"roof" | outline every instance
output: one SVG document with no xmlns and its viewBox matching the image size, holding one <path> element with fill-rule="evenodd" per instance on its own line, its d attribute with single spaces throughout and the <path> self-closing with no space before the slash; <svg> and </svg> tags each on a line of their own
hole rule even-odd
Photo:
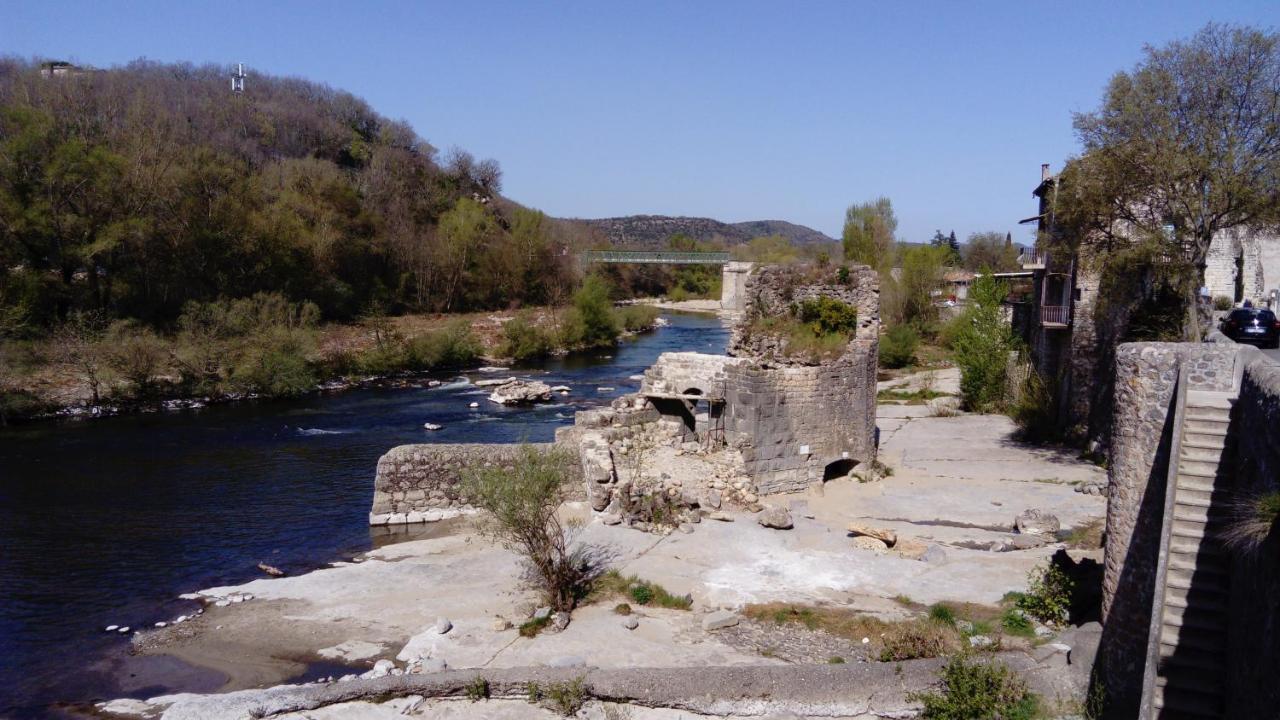
<svg viewBox="0 0 1280 720">
<path fill-rule="evenodd" d="M 971 271 L 960 269 L 951 269 L 944 272 L 943 277 L 944 281 L 949 282 L 963 282 L 972 281 L 977 275 Z"/>
</svg>

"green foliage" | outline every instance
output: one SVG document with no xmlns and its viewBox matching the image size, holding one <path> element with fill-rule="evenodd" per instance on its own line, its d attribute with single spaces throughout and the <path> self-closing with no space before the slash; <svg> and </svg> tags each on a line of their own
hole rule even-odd
<svg viewBox="0 0 1280 720">
<path fill-rule="evenodd" d="M 629 589 L 628 593 L 632 600 L 638 604 L 643 605 L 647 605 L 653 598 L 653 591 L 649 586 L 642 584 L 638 584 L 633 586 Z"/>
<path fill-rule="evenodd" d="M 505 323 L 503 327 L 503 340 L 498 352 L 502 355 L 511 358 L 518 363 L 545 357 L 551 353 L 554 348 L 554 341 L 550 334 L 533 324 L 527 314 L 520 314 Z"/>
<path fill-rule="evenodd" d="M 1231 548 L 1246 552 L 1254 551 L 1270 536 L 1280 518 L 1280 491 L 1272 491 L 1254 495 L 1246 495 L 1234 502 L 1230 518 L 1223 532 L 1223 540 Z"/>
<path fill-rule="evenodd" d="M 857 308 L 842 301 L 825 295 L 802 301 L 799 305 L 797 314 L 801 322 L 806 323 L 816 337 L 832 334 L 839 334 L 851 338 L 856 332 L 858 325 Z"/>
<path fill-rule="evenodd" d="M 915 619 L 892 624 L 881 639 L 883 645 L 877 658 L 882 662 L 890 662 L 921 658 L 938 657 L 956 651 L 959 647 L 958 634 L 953 625 L 929 620 Z"/>
<path fill-rule="evenodd" d="M 489 682 L 484 677 L 477 677 L 466 684 L 464 690 L 466 698 L 473 702 L 488 699 L 491 691 Z"/>
<path fill-rule="evenodd" d="M 1011 244 L 1008 234 L 996 232 L 981 232 L 970 235 L 967 242 L 961 249 L 963 267 L 974 272 L 1010 272 L 1022 270 L 1018 260 L 1018 249 Z"/>
<path fill-rule="evenodd" d="M 937 312 L 934 302 L 936 293 L 942 287 L 944 270 L 949 254 L 949 249 L 931 246 L 912 246 L 904 249 L 901 254 L 901 268 L 896 279 L 888 273 L 882 273 L 882 315 L 894 324 L 913 324 L 917 326 L 928 326 L 936 320 Z"/>
<path fill-rule="evenodd" d="M 626 616 L 632 614 L 632 609 L 630 605 L 626 603 L 620 603 L 614 607 L 614 612 L 619 615 Z"/>
<path fill-rule="evenodd" d="M 535 637 L 545 628 L 551 624 L 551 616 L 546 617 L 532 618 L 518 626 L 518 634 L 522 637 L 531 638 Z"/>
<path fill-rule="evenodd" d="M 1213 298 L 1213 308 L 1218 311 L 1226 311 L 1231 310 L 1234 306 L 1233 300 L 1227 296 L 1220 295 Z"/>
<path fill-rule="evenodd" d="M 908 325 L 897 325 L 892 327 L 882 336 L 879 347 L 880 364 L 887 368 L 901 368 L 911 364 L 915 361 L 915 353 L 919 343 L 919 336 L 915 329 Z"/>
<path fill-rule="evenodd" d="M 1000 618 L 1001 625 L 1004 631 L 1009 634 L 1025 637 L 1034 637 L 1034 625 L 1028 618 L 1025 612 L 1020 612 L 1018 608 L 1011 607 L 1005 609 Z"/>
<path fill-rule="evenodd" d="M 408 367 L 415 370 L 424 370 L 465 367 L 473 364 L 480 356 L 482 349 L 481 344 L 472 331 L 468 321 L 461 319 L 455 319 L 446 324 L 444 328 L 413 337 L 407 342 L 406 353 Z"/>
<path fill-rule="evenodd" d="M 846 260 L 867 265 L 876 269 L 885 269 L 890 261 L 897 227 L 897 221 L 890 199 L 882 197 L 870 202 L 852 205 L 847 209 L 842 236 L 843 251 Z"/>
<path fill-rule="evenodd" d="M 508 548 L 518 553 L 530 566 L 547 603 L 557 611 L 571 611 L 588 580 L 582 559 L 569 550 L 566 534 L 557 514 L 564 497 L 567 458 L 561 450 L 543 452 L 529 445 L 522 445 L 512 470 L 500 467 L 470 468 L 463 473 L 461 492 L 472 504 L 485 510 L 491 521 L 488 531 Z"/>
<path fill-rule="evenodd" d="M 36 62 L 0 59 L 0 269 L 0 333 L 4 335 L 43 333 L 68 320 L 68 311 L 106 311 L 111 319 L 137 319 L 156 329 L 173 323 L 188 302 L 209 303 L 271 291 L 292 301 L 312 301 L 331 319 L 351 319 L 376 299 L 392 310 L 464 310 L 550 302 L 573 283 L 572 261 L 551 240 L 552 224 L 542 213 L 488 202 L 500 186 L 500 171 L 494 161 L 477 161 L 461 151 L 438 163 L 435 150 L 404 124 L 381 117 L 355 96 L 297 79 L 256 75 L 250 93 L 229 104 L 223 67 L 139 63 L 93 72 L 94 81 L 49 84 Z"/>
<path fill-rule="evenodd" d="M 688 610 L 692 605 L 692 598 L 687 595 L 674 595 L 659 584 L 633 576 L 623 576 L 616 570 L 609 570 L 594 580 L 590 592 L 591 598 L 596 598 L 623 595 L 639 605 L 660 607 L 670 609 Z M 615 607 L 615 612 L 625 615 L 630 613 L 632 609 L 630 605 L 623 603 Z"/>
<path fill-rule="evenodd" d="M 254 336 L 253 343 L 245 347 L 231 372 L 231 384 L 242 391 L 262 394 L 273 397 L 286 397 L 300 395 L 314 388 L 317 379 L 305 357 L 310 350 L 311 338 L 303 333 L 282 328 Z"/>
<path fill-rule="evenodd" d="M 118 321 L 108 329 L 105 340 L 107 361 L 120 376 L 132 384 L 136 394 L 144 396 L 150 393 L 155 378 L 169 365 L 170 346 L 152 330 L 132 321 Z"/>
<path fill-rule="evenodd" d="M 590 275 L 584 281 L 582 286 L 573 297 L 573 306 L 570 312 L 566 312 L 562 324 L 561 342 L 565 347 L 583 349 L 609 346 L 614 343 L 619 335 L 618 321 L 614 314 L 607 282 L 597 275 Z"/>
<path fill-rule="evenodd" d="M 1016 598 L 1016 606 L 1024 611 L 1030 616 L 1046 624 L 1063 625 L 1068 619 L 1074 582 L 1062 569 L 1051 562 L 1044 566 L 1033 569 L 1028 577 L 1028 590 Z"/>
<path fill-rule="evenodd" d="M 941 692 L 911 693 L 909 699 L 923 704 L 922 718 L 933 720 L 1031 720 L 1036 717 L 1040 706 L 1039 698 L 1028 689 L 1026 682 L 1006 666 L 997 662 L 979 663 L 958 655 L 947 662 L 941 673 Z"/>
<path fill-rule="evenodd" d="M 846 662 L 844 658 L 839 656 L 833 656 L 828 658 L 827 664 L 845 664 Z"/>
<path fill-rule="evenodd" d="M 648 305 L 629 305 L 616 309 L 618 325 L 628 332 L 637 332 L 650 329 L 654 326 L 659 314 L 658 308 Z"/>
<path fill-rule="evenodd" d="M 1062 435 L 1062 429 L 1059 421 L 1056 383 L 1046 382 L 1036 369 L 1031 368 L 1023 385 L 1015 400 L 1009 409 L 1009 414 L 1018 428 L 1021 438 L 1033 442 L 1046 442 L 1059 440 Z"/>
<path fill-rule="evenodd" d="M 976 279 L 970 289 L 968 306 L 960 316 L 961 320 L 953 339 L 954 360 L 961 370 L 961 396 L 966 409 L 978 412 L 988 412 L 1000 409 L 1006 397 L 1009 355 L 1018 345 L 1011 329 L 1002 319 L 1001 305 L 1007 293 L 1007 286 L 986 274 Z"/>
<path fill-rule="evenodd" d="M 532 682 L 528 683 L 526 687 L 527 698 L 529 703 L 547 703 L 551 708 L 566 717 L 572 716 L 578 712 L 586 702 L 588 696 L 584 677 L 580 676 L 568 682 L 554 682 L 543 684 Z"/>
<path fill-rule="evenodd" d="M 731 253 L 735 261 L 752 262 L 769 265 L 781 265 L 797 262 L 802 259 L 800 252 L 787 238 L 779 235 L 755 237 L 747 243 L 731 247 Z"/>
<path fill-rule="evenodd" d="M 946 605 L 936 604 L 929 607 L 929 618 L 934 621 L 953 626 L 956 624 L 956 618 L 952 609 Z"/>
</svg>

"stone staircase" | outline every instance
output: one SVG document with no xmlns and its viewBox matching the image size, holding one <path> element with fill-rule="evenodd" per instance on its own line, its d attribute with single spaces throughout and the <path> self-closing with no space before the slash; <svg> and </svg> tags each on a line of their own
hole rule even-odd
<svg viewBox="0 0 1280 720">
<path fill-rule="evenodd" d="M 1163 533 L 1147 661 L 1145 718 L 1219 718 L 1223 716 L 1225 648 L 1228 619 L 1229 565 L 1217 536 L 1224 521 L 1221 496 L 1230 468 L 1222 464 L 1236 393 L 1189 390 L 1184 384 L 1181 388 L 1174 429 L 1175 433 L 1168 480 Z"/>
</svg>

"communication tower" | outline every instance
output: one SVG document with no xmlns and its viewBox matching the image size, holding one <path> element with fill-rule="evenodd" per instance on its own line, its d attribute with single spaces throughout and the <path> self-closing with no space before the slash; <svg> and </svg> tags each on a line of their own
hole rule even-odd
<svg viewBox="0 0 1280 720">
<path fill-rule="evenodd" d="M 231 77 L 231 88 L 234 93 L 244 93 L 244 83 L 246 76 L 243 63 L 238 63 L 234 72 Z"/>
</svg>

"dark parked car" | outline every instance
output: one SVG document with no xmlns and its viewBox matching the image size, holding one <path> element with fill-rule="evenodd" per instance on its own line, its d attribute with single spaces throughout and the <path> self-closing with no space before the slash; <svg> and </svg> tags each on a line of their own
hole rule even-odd
<svg viewBox="0 0 1280 720">
<path fill-rule="evenodd" d="M 1222 332 L 1236 342 L 1247 343 L 1256 343 L 1265 348 L 1280 348 L 1280 321 L 1271 310 L 1258 308 L 1242 308 L 1231 311 L 1222 322 Z"/>
</svg>

